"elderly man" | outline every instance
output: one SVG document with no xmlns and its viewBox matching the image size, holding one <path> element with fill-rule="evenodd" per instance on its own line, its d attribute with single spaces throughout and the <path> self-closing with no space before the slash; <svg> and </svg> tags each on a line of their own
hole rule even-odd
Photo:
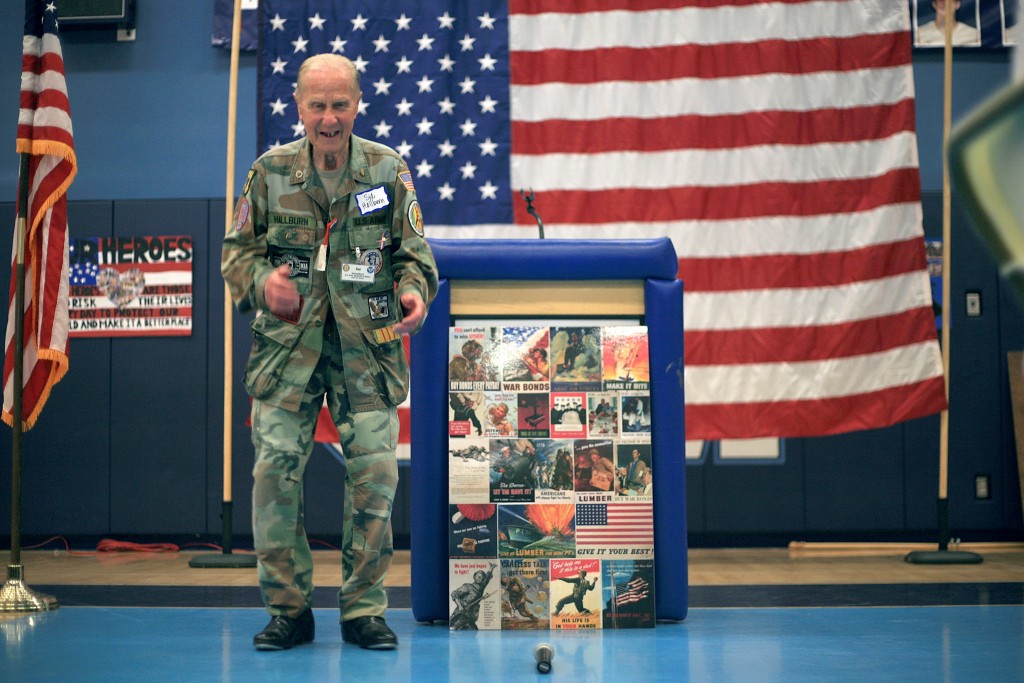
<svg viewBox="0 0 1024 683">
<path fill-rule="evenodd" d="M 354 63 L 339 55 L 323 54 L 308 58 L 299 69 L 294 97 L 306 136 L 268 151 L 253 163 L 222 246 L 222 273 L 239 312 L 257 311 L 252 327 L 254 343 L 243 381 L 251 397 L 254 447 L 253 528 L 261 596 L 272 620 L 253 640 L 258 650 L 282 650 L 315 639 L 312 611 L 312 559 L 303 524 L 303 473 L 313 447 L 316 420 L 325 402 L 340 435 L 347 465 L 342 557 L 343 582 L 339 592 L 343 640 L 370 649 L 394 649 L 398 639 L 384 621 L 387 599 L 383 584 L 392 556 L 391 510 L 399 473 L 395 453 L 399 431 L 397 407 L 407 396 L 408 368 L 400 336 L 419 330 L 438 285 L 409 168 L 395 151 L 351 134 L 362 96 Z"/>
</svg>

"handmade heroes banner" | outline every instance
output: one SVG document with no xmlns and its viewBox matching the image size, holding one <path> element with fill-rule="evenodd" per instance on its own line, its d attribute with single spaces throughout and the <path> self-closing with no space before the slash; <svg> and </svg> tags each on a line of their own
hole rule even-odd
<svg viewBox="0 0 1024 683">
<path fill-rule="evenodd" d="M 191 236 L 179 236 L 91 238 L 73 239 L 70 246 L 70 286 L 69 329 L 72 337 L 148 336 L 186 336 L 191 334 L 193 298 L 192 275 L 193 243 Z"/>
<path fill-rule="evenodd" d="M 582 629 L 652 627 L 654 623 L 653 455 L 651 446 L 650 377 L 647 330 L 641 326 L 508 326 L 449 327 L 449 566 L 450 624 L 452 629 Z"/>
</svg>

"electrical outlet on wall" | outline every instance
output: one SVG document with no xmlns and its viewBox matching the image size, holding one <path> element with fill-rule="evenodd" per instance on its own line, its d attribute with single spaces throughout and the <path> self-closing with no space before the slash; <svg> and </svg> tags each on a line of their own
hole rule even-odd
<svg viewBox="0 0 1024 683">
<path fill-rule="evenodd" d="M 975 476 L 975 498 L 978 500 L 986 500 L 991 499 L 990 479 L 988 475 L 981 474 Z"/>
<path fill-rule="evenodd" d="M 980 292 L 970 291 L 965 294 L 965 301 L 966 315 L 969 317 L 976 317 L 980 316 L 982 311 L 981 306 L 981 296 Z"/>
</svg>

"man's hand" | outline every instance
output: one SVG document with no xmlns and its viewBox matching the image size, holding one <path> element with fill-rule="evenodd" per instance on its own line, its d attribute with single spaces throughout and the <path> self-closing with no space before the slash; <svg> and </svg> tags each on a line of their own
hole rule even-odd
<svg viewBox="0 0 1024 683">
<path fill-rule="evenodd" d="M 268 307 L 273 314 L 285 319 L 291 319 L 295 318 L 301 302 L 295 283 L 290 280 L 291 268 L 288 264 L 281 264 L 270 276 L 265 283 L 264 296 Z"/>
<path fill-rule="evenodd" d="M 404 316 L 401 322 L 395 325 L 394 330 L 397 334 L 409 334 L 416 330 L 423 320 L 426 312 L 425 304 L 417 294 L 410 292 L 406 292 L 400 296 L 400 304 L 402 308 Z"/>
</svg>

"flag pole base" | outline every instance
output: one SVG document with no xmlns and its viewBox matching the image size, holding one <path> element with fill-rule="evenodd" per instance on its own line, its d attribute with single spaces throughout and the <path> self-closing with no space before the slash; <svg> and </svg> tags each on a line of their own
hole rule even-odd
<svg viewBox="0 0 1024 683">
<path fill-rule="evenodd" d="M 0 612 L 35 612 L 55 610 L 59 607 L 59 602 L 55 597 L 33 591 L 23 582 L 23 567 L 19 565 L 8 565 L 8 578 L 0 590 Z"/>
<path fill-rule="evenodd" d="M 189 561 L 189 566 L 193 568 L 255 568 L 257 563 L 255 554 L 242 554 L 222 553 L 220 554 L 214 554 L 200 555 L 193 558 Z"/>
<path fill-rule="evenodd" d="M 980 564 L 983 560 L 982 556 L 976 553 L 957 550 L 949 550 L 950 540 L 948 518 L 948 497 L 942 493 L 937 502 L 939 542 L 935 551 L 918 551 L 912 552 L 905 556 L 905 561 L 917 564 L 949 565 L 958 564 Z M 955 539 L 955 545 L 959 546 L 959 539 Z"/>
<path fill-rule="evenodd" d="M 221 519 L 222 523 L 222 554 L 198 555 L 189 561 L 189 566 L 193 568 L 256 568 L 257 562 L 255 554 L 248 554 L 234 555 L 232 551 L 233 503 L 229 500 L 223 500 L 222 505 Z"/>
<path fill-rule="evenodd" d="M 906 562 L 917 564 L 979 564 L 983 562 L 983 557 L 976 553 L 964 551 L 936 550 L 934 551 L 915 551 L 907 554 L 904 558 Z"/>
</svg>

